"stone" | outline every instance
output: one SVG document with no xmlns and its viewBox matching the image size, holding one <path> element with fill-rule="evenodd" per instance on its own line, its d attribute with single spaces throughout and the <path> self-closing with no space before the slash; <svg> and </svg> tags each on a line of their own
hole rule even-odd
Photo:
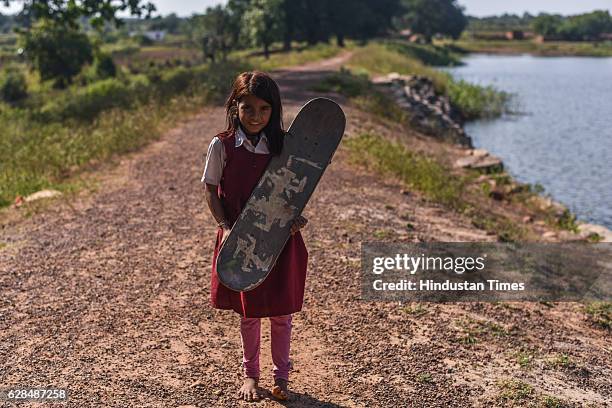
<svg viewBox="0 0 612 408">
<path fill-rule="evenodd" d="M 505 192 L 501 190 L 497 189 L 490 191 L 489 196 L 490 197 L 496 200 L 500 201 L 504 199 L 505 197 Z"/>
<path fill-rule="evenodd" d="M 503 170 L 503 163 L 500 158 L 491 155 L 483 156 L 476 156 L 470 155 L 458 159 L 455 163 L 455 167 L 464 168 L 469 168 L 474 169 L 488 173 L 497 172 Z"/>
<path fill-rule="evenodd" d="M 25 203 L 26 202 L 31 202 L 42 199 L 46 198 L 50 198 L 61 195 L 62 193 L 56 190 L 52 190 L 48 189 L 46 190 L 42 190 L 34 193 L 24 198 Z"/>
<path fill-rule="evenodd" d="M 597 234 L 602 238 L 600 242 L 612 242 L 612 231 L 605 227 L 600 225 L 587 223 L 578 222 L 578 229 L 579 233 L 586 237 L 587 237 L 591 234 Z"/>
<path fill-rule="evenodd" d="M 477 157 L 481 157 L 488 156 L 489 154 L 489 152 L 485 149 L 480 148 L 476 149 L 471 149 L 468 154 L 470 154 Z"/>
</svg>

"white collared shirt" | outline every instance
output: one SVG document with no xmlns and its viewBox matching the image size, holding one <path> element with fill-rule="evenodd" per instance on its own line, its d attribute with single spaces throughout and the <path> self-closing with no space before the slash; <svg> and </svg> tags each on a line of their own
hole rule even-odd
<svg viewBox="0 0 612 408">
<path fill-rule="evenodd" d="M 218 185 L 220 181 L 226 160 L 226 155 L 223 143 L 216 135 L 212 140 L 208 148 L 205 167 L 201 182 L 207 184 Z M 235 147 L 243 146 L 249 151 L 258 154 L 269 154 L 268 141 L 265 133 L 261 130 L 261 137 L 256 147 L 249 141 L 241 127 L 239 126 L 236 132 L 235 143 Z"/>
</svg>

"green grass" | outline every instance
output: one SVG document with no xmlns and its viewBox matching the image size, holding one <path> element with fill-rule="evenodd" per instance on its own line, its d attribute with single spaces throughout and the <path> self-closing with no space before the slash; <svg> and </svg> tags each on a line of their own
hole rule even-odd
<svg viewBox="0 0 612 408">
<path fill-rule="evenodd" d="M 255 50 L 237 52 L 231 55 L 227 62 L 175 68 L 145 67 L 143 74 L 131 75 L 122 70 L 118 78 L 92 82 L 85 85 L 76 84 L 65 90 L 55 90 L 46 82 L 41 82 L 37 74 L 22 67 L 27 74 L 29 96 L 23 106 L 16 108 L 0 103 L 0 125 L 4 131 L 0 135 L 0 207 L 10 205 L 18 195 L 24 196 L 45 188 L 69 189 L 70 184 L 66 180 L 89 164 L 105 161 L 114 155 L 133 151 L 159 137 L 161 131 L 208 102 L 221 103 L 236 75 L 242 71 L 255 69 L 266 70 L 309 62 L 334 56 L 343 49 L 327 44 L 310 47 L 302 47 L 289 53 L 277 52 L 268 60 L 258 56 L 247 56 Z M 106 46 L 104 50 L 122 57 L 137 53 L 140 48 L 128 42 Z M 172 53 L 173 47 L 146 47 L 148 53 Z M 346 48 L 353 47 L 349 41 Z"/>
<path fill-rule="evenodd" d="M 583 56 L 606 57 L 612 56 L 612 42 L 608 41 L 599 43 L 589 42 L 571 42 L 555 41 L 539 44 L 532 41 L 506 41 L 466 40 L 450 42 L 445 41 L 438 44 L 443 45 L 452 45 L 468 52 L 484 53 L 529 54 L 547 56 Z"/>
<path fill-rule="evenodd" d="M 403 144 L 390 141 L 381 136 L 374 135 L 370 133 L 363 133 L 342 142 L 348 149 L 351 163 L 371 169 L 385 175 L 391 175 L 397 177 L 408 186 L 423 193 L 430 200 L 462 213 L 471 218 L 474 226 L 495 233 L 501 242 L 520 242 L 525 240 L 527 232 L 525 228 L 512 220 L 500 215 L 490 213 L 488 209 L 479 207 L 479 204 L 472 204 L 471 199 L 466 190 L 466 186 L 472 175 L 461 176 L 453 174 L 449 169 L 439 163 L 436 159 L 410 151 Z"/>
<path fill-rule="evenodd" d="M 612 327 L 612 303 L 608 302 L 594 302 L 589 304 L 585 305 L 585 311 L 591 321 L 602 328 L 609 329 Z"/>
<path fill-rule="evenodd" d="M 496 382 L 499 392 L 496 397 L 496 403 L 506 407 L 526 407 L 560 408 L 567 405 L 563 401 L 558 398 L 539 392 L 531 385 L 523 381 L 515 379 L 503 379 Z"/>
<path fill-rule="evenodd" d="M 334 44 L 319 44 L 312 46 L 308 46 L 302 43 L 293 43 L 294 50 L 287 52 L 282 51 L 282 44 L 274 44 L 270 47 L 271 53 L 268 59 L 261 55 L 253 55 L 261 52 L 261 48 L 254 48 L 230 52 L 228 58 L 238 61 L 246 61 L 258 70 L 265 71 L 269 71 L 280 68 L 294 66 L 329 58 L 333 57 L 340 53 L 343 49 L 351 49 L 355 46 L 353 42 L 347 41 L 344 48 L 340 48 Z"/>
<path fill-rule="evenodd" d="M 0 107 L 0 125 L 3 130 L 0 134 L 0 207 L 8 205 L 19 195 L 24 196 L 45 188 L 61 186 L 67 179 L 89 163 L 108 160 L 111 156 L 132 151 L 159 137 L 160 132 L 211 101 L 218 103 L 228 89 L 235 75 L 246 67 L 233 64 L 226 64 L 195 68 L 189 72 L 181 71 L 180 75 L 174 75 L 174 71 L 165 72 L 160 80 L 140 83 L 150 98 L 139 100 L 136 93 L 125 92 L 117 82 L 102 82 L 100 88 L 80 88 L 74 93 L 67 91 L 45 104 L 41 110 L 14 109 L 4 105 Z"/>
<path fill-rule="evenodd" d="M 428 311 L 426 307 L 425 307 L 421 304 L 417 304 L 413 307 L 411 306 L 407 306 L 402 309 L 405 313 L 406 313 L 413 316 L 418 317 L 428 313 Z"/>
<path fill-rule="evenodd" d="M 533 362 L 533 356 L 531 353 L 522 351 L 518 352 L 516 356 L 516 360 L 520 367 L 524 369 L 530 368 Z"/>
<path fill-rule="evenodd" d="M 452 208 L 459 209 L 463 208 L 462 194 L 465 181 L 462 177 L 452 175 L 447 168 L 438 163 L 435 159 L 409 151 L 401 144 L 389 141 L 381 137 L 367 133 L 363 133 L 355 137 L 346 140 L 345 145 L 349 148 L 350 158 L 353 163 L 373 168 L 378 171 L 396 176 L 408 185 L 422 192 L 432 200 L 446 205 Z"/>
<path fill-rule="evenodd" d="M 319 83 L 314 85 L 312 89 L 317 92 L 334 92 L 339 93 L 351 98 L 368 94 L 373 91 L 373 86 L 370 82 L 368 75 L 363 73 L 359 74 L 354 74 L 349 70 L 343 67 L 342 66 L 339 72 L 328 75 Z"/>
<path fill-rule="evenodd" d="M 495 117 L 510 111 L 511 94 L 500 91 L 490 85 L 485 87 L 460 80 L 456 80 L 448 73 L 431 68 L 412 54 L 401 50 L 409 46 L 403 44 L 379 42 L 372 42 L 366 46 L 355 49 L 352 57 L 346 65 L 350 69 L 356 72 L 372 75 L 384 75 L 393 72 L 405 75 L 416 75 L 428 77 L 432 80 L 437 93 L 447 95 L 453 105 L 460 111 L 464 118 L 471 119 Z"/>
<path fill-rule="evenodd" d="M 558 355 L 553 359 L 549 362 L 551 366 L 558 368 L 560 367 L 565 368 L 569 368 L 575 366 L 574 362 L 572 361 L 570 356 L 564 353 Z"/>
<path fill-rule="evenodd" d="M 431 374 L 426 372 L 421 373 L 417 374 L 416 379 L 419 383 L 423 384 L 427 383 L 431 383 L 433 382 L 433 378 Z"/>
<path fill-rule="evenodd" d="M 321 93 L 334 92 L 344 95 L 350 98 L 352 103 L 357 107 L 376 116 L 386 118 L 399 123 L 407 123 L 409 116 L 409 112 L 401 108 L 388 96 L 377 90 L 369 80 L 367 74 L 354 74 L 348 69 L 341 67 L 340 71 L 329 75 L 311 89 Z"/>
<path fill-rule="evenodd" d="M 486 231 L 491 231 L 497 234 L 501 242 L 520 242 L 525 240 L 526 234 L 525 228 L 513 221 L 504 217 L 490 214 L 485 211 L 479 211 L 473 208 L 469 208 L 464 214 L 472 216 L 472 224 L 477 227 Z"/>
<path fill-rule="evenodd" d="M 451 47 L 431 45 L 424 45 L 413 43 L 403 40 L 386 39 L 381 41 L 387 48 L 409 57 L 420 61 L 424 64 L 430 66 L 453 66 L 464 65 L 459 56 Z"/>
<path fill-rule="evenodd" d="M 438 92 L 445 93 L 449 76 L 445 73 L 428 67 L 418 59 L 403 54 L 379 42 L 372 42 L 363 47 L 356 48 L 353 55 L 346 65 L 350 69 L 356 72 L 366 72 L 370 75 L 385 75 L 392 72 L 407 75 L 419 75 L 429 77 L 433 82 Z"/>
<path fill-rule="evenodd" d="M 449 80 L 447 84 L 447 93 L 452 103 L 460 109 L 464 118 L 470 120 L 481 118 L 491 118 L 499 116 L 510 111 L 511 94 L 498 90 L 492 86 L 486 86 L 476 85 L 463 80 Z"/>
<path fill-rule="evenodd" d="M 526 401 L 530 399 L 534 396 L 535 392 L 534 388 L 529 384 L 519 380 L 509 379 L 497 382 L 497 384 L 500 389 L 500 393 L 498 396 L 498 402 L 508 402 L 506 403 Z"/>
</svg>

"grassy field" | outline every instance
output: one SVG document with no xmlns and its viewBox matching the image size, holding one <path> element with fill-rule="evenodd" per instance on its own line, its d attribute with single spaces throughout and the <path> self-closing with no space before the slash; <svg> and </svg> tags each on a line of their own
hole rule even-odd
<svg viewBox="0 0 612 408">
<path fill-rule="evenodd" d="M 420 75 L 432 79 L 437 92 L 448 95 L 451 102 L 462 114 L 467 120 L 488 117 L 495 117 L 510 110 L 510 95 L 491 86 L 486 87 L 472 84 L 462 80 L 455 80 L 450 74 L 437 70 L 431 66 L 427 65 L 424 61 L 440 60 L 440 58 L 426 57 L 422 59 L 416 59 L 408 44 L 399 42 L 390 43 L 386 42 L 376 42 L 363 47 L 357 48 L 347 67 L 357 74 L 376 75 L 386 74 L 392 72 L 409 75 Z M 421 48 L 420 54 L 437 55 L 441 47 Z M 449 53 L 445 62 L 449 65 L 459 63 L 454 54 Z"/>
<path fill-rule="evenodd" d="M 12 66 L 25 75 L 29 95 L 25 100 L 11 105 L 0 101 L 0 125 L 3 130 L 0 134 L 0 207 L 10 205 L 19 196 L 25 196 L 48 187 L 66 191 L 76 188 L 71 178 L 88 165 L 109 160 L 112 156 L 132 151 L 158 138 L 161 133 L 208 103 L 221 104 L 238 72 L 252 69 L 269 70 L 335 56 L 341 49 L 332 45 L 309 47 L 296 43 L 292 52 L 286 53 L 280 51 L 280 44 L 274 44 L 270 58 L 266 60 L 253 49 L 231 53 L 226 60 L 215 64 L 203 63 L 198 50 L 163 45 L 142 47 L 127 42 L 103 47 L 104 51 L 114 55 L 119 67 L 117 78 L 99 79 L 87 66 L 68 89 L 54 89 L 49 81 L 43 82 L 35 72 L 29 71 L 25 65 L 11 62 Z M 355 46 L 350 41 L 346 48 Z M 15 46 L 9 41 L 7 47 Z"/>
</svg>

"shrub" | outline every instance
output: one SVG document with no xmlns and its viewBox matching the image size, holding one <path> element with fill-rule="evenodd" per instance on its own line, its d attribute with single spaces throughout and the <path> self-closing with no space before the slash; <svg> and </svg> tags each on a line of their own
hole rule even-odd
<svg viewBox="0 0 612 408">
<path fill-rule="evenodd" d="M 67 93 L 64 97 L 48 103 L 41 109 L 41 115 L 44 120 L 63 120 L 71 117 L 83 120 L 91 120 L 101 112 L 107 109 L 118 107 L 128 107 L 131 101 L 129 85 L 123 83 L 116 79 L 105 79 L 91 84 L 72 92 Z"/>
<path fill-rule="evenodd" d="M 455 80 L 450 77 L 445 88 L 452 104 L 458 108 L 465 119 L 468 120 L 480 118 L 486 118 L 499 116 L 509 110 L 509 104 L 511 97 L 507 92 L 500 91 L 491 86 L 485 87 L 462 80 Z"/>
<path fill-rule="evenodd" d="M 6 102 L 12 104 L 21 101 L 27 97 L 27 85 L 25 76 L 20 72 L 8 69 L 0 80 L 0 97 Z"/>
<path fill-rule="evenodd" d="M 108 54 L 104 53 L 99 53 L 96 57 L 95 65 L 95 69 L 97 77 L 101 79 L 105 79 L 115 77 L 117 72 L 116 66 L 114 62 L 112 57 Z"/>
<path fill-rule="evenodd" d="M 23 40 L 23 46 L 27 58 L 39 72 L 42 79 L 46 80 L 53 79 L 56 87 L 65 88 L 81 70 L 84 65 L 93 61 L 93 51 L 92 46 L 86 34 L 47 20 L 42 20 L 26 33 Z"/>
</svg>

